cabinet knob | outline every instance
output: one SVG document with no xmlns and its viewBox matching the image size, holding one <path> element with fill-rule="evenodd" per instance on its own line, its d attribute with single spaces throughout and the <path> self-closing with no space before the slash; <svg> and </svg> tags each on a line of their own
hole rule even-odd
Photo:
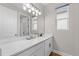
<svg viewBox="0 0 79 59">
<path fill-rule="evenodd" d="M 51 47 L 51 43 L 49 43 L 49 47 Z"/>
</svg>

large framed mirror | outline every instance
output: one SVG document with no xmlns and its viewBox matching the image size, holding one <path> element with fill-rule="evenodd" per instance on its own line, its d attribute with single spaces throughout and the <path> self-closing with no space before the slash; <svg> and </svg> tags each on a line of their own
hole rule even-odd
<svg viewBox="0 0 79 59">
<path fill-rule="evenodd" d="M 29 35 L 29 17 L 24 15 L 20 15 L 20 36 L 24 36 Z"/>
<path fill-rule="evenodd" d="M 31 36 L 29 35 L 33 36 L 37 36 L 36 37 L 40 34 L 45 32 L 45 25 L 44 12 L 42 11 L 44 11 L 42 6 L 39 4 L 34 4 L 32 5 L 43 14 L 36 16 L 35 15 L 37 14 L 33 15 L 34 10 L 33 12 L 32 10 L 29 14 L 28 10 L 30 9 L 24 10 L 23 7 L 23 3 L 19 4 L 20 3 L 13 3 L 15 4 L 10 3 L 12 4 L 6 3 L 2 4 L 0 4 L 0 37 L 1 39 L 6 38 L 16 37 L 27 36 Z"/>
</svg>

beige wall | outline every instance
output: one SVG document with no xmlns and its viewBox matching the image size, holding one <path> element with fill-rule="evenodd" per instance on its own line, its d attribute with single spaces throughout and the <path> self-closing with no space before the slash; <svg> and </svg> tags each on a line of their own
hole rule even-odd
<svg viewBox="0 0 79 59">
<path fill-rule="evenodd" d="M 47 11 L 45 19 L 45 32 L 53 32 L 55 36 L 55 39 L 54 44 L 55 42 L 54 47 L 55 49 L 60 50 L 66 53 L 73 55 L 79 55 L 78 51 L 79 53 L 78 49 L 79 51 L 79 45 L 78 47 L 79 43 L 78 44 L 79 40 L 79 25 L 78 27 L 79 23 L 79 4 L 70 4 L 70 6 L 69 10 L 70 8 L 69 13 L 70 11 L 69 16 L 69 31 L 57 31 L 56 28 L 56 22 L 55 15 L 56 17 L 55 10 L 55 4 L 50 4 L 49 6 L 48 4 Z"/>
</svg>

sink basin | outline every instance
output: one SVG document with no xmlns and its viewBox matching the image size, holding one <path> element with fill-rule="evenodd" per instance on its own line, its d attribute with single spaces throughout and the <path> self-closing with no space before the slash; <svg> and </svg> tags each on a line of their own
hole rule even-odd
<svg viewBox="0 0 79 59">
<path fill-rule="evenodd" d="M 36 38 L 32 36 L 27 36 L 26 39 L 29 40 Z"/>
</svg>

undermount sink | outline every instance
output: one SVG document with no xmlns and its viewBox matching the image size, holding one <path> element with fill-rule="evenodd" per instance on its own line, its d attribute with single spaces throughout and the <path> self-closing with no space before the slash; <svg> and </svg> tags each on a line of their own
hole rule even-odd
<svg viewBox="0 0 79 59">
<path fill-rule="evenodd" d="M 29 40 L 36 38 L 32 36 L 27 36 L 26 39 Z"/>
<path fill-rule="evenodd" d="M 42 37 L 39 35 L 30 35 L 26 36 L 26 39 L 29 40 L 34 39 L 38 37 Z"/>
</svg>

